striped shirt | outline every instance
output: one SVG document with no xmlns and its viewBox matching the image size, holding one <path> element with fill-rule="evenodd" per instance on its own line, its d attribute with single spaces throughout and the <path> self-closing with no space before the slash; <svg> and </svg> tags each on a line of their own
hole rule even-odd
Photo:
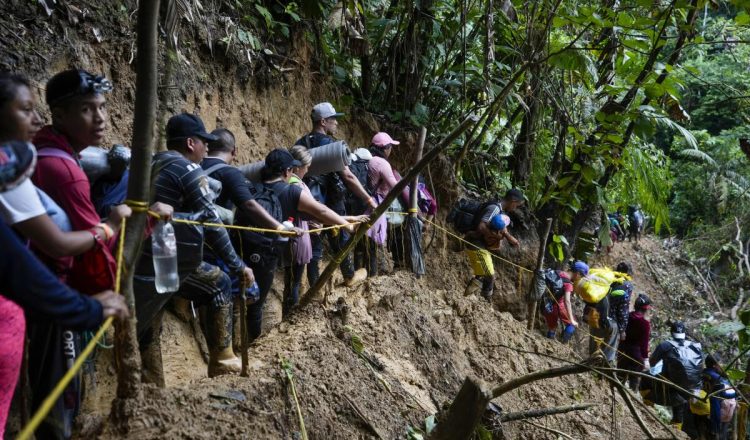
<svg viewBox="0 0 750 440">
<path fill-rule="evenodd" d="M 153 201 L 165 203 L 174 207 L 175 212 L 197 213 L 202 212 L 206 214 L 205 221 L 211 223 L 222 223 L 209 196 L 209 187 L 207 178 L 201 166 L 190 161 L 182 156 L 178 151 L 170 151 L 157 153 L 154 157 L 154 167 L 162 167 L 155 180 Z M 204 226 L 204 234 L 207 246 L 211 249 L 212 253 L 222 259 L 234 273 L 240 273 L 246 266 L 238 256 L 231 243 L 226 228 Z"/>
</svg>

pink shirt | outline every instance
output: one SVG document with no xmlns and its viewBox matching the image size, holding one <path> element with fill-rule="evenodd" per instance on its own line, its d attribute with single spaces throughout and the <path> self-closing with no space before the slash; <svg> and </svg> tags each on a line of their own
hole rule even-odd
<svg viewBox="0 0 750 440">
<path fill-rule="evenodd" d="M 369 162 L 369 169 L 368 174 L 370 185 L 378 196 L 385 197 L 387 194 L 398 182 L 394 175 L 393 170 L 390 164 L 386 159 L 376 156 L 374 156 Z"/>
</svg>

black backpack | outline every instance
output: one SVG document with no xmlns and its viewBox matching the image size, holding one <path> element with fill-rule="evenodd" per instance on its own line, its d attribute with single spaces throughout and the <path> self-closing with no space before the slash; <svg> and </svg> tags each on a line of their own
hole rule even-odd
<svg viewBox="0 0 750 440">
<path fill-rule="evenodd" d="M 564 279 L 558 274 L 556 270 L 552 269 L 546 269 L 544 275 L 545 284 L 554 295 L 556 300 L 558 300 L 564 296 Z"/>
<path fill-rule="evenodd" d="M 373 195 L 373 189 L 370 184 L 369 173 L 369 161 L 364 159 L 357 159 L 350 164 L 349 167 L 350 171 L 355 175 L 362 186 L 369 195 Z M 359 215 L 364 213 L 367 209 L 368 205 L 358 197 L 351 192 L 347 192 L 345 203 L 347 215 Z"/>
<path fill-rule="evenodd" d="M 467 233 L 476 229 L 480 222 L 482 214 L 486 208 L 492 205 L 497 205 L 499 206 L 497 202 L 489 201 L 483 203 L 478 201 L 467 199 L 460 199 L 453 207 L 447 217 L 447 222 L 453 225 L 456 230 L 461 233 Z"/>
<path fill-rule="evenodd" d="M 276 220 L 280 222 L 284 221 L 281 203 L 277 195 L 271 186 L 263 183 L 251 183 L 249 189 L 255 200 L 258 203 Z"/>
<path fill-rule="evenodd" d="M 670 380 L 686 390 L 693 390 L 701 387 L 702 379 L 702 370 L 703 356 L 700 344 L 686 340 L 682 341 L 670 340 L 667 342 L 672 346 L 672 350 L 665 356 L 663 374 Z"/>
</svg>

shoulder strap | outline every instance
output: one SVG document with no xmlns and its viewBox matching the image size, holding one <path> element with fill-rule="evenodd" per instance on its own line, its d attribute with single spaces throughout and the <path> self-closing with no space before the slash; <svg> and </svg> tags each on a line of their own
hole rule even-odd
<svg viewBox="0 0 750 440">
<path fill-rule="evenodd" d="M 311 149 L 311 142 L 312 134 L 309 134 L 304 137 L 305 141 L 306 147 L 308 150 Z"/>
<path fill-rule="evenodd" d="M 204 170 L 204 173 L 209 176 L 220 169 L 222 169 L 231 166 L 225 163 L 221 162 L 220 162 Z"/>
<path fill-rule="evenodd" d="M 68 153 L 58 148 L 52 147 L 44 147 L 46 148 L 39 149 L 36 156 L 43 157 L 55 157 L 65 159 L 73 162 L 80 166 L 78 161 L 74 157 Z"/>
</svg>

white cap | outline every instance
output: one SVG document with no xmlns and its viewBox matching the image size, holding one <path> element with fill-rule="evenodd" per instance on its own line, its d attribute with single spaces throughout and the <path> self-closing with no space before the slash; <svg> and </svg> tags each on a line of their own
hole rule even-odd
<svg viewBox="0 0 750 440">
<path fill-rule="evenodd" d="M 344 115 L 344 113 L 338 113 L 330 102 L 324 102 L 315 105 L 311 113 L 311 117 L 313 121 L 317 121 L 328 118 L 333 117 L 339 117 Z"/>
</svg>

